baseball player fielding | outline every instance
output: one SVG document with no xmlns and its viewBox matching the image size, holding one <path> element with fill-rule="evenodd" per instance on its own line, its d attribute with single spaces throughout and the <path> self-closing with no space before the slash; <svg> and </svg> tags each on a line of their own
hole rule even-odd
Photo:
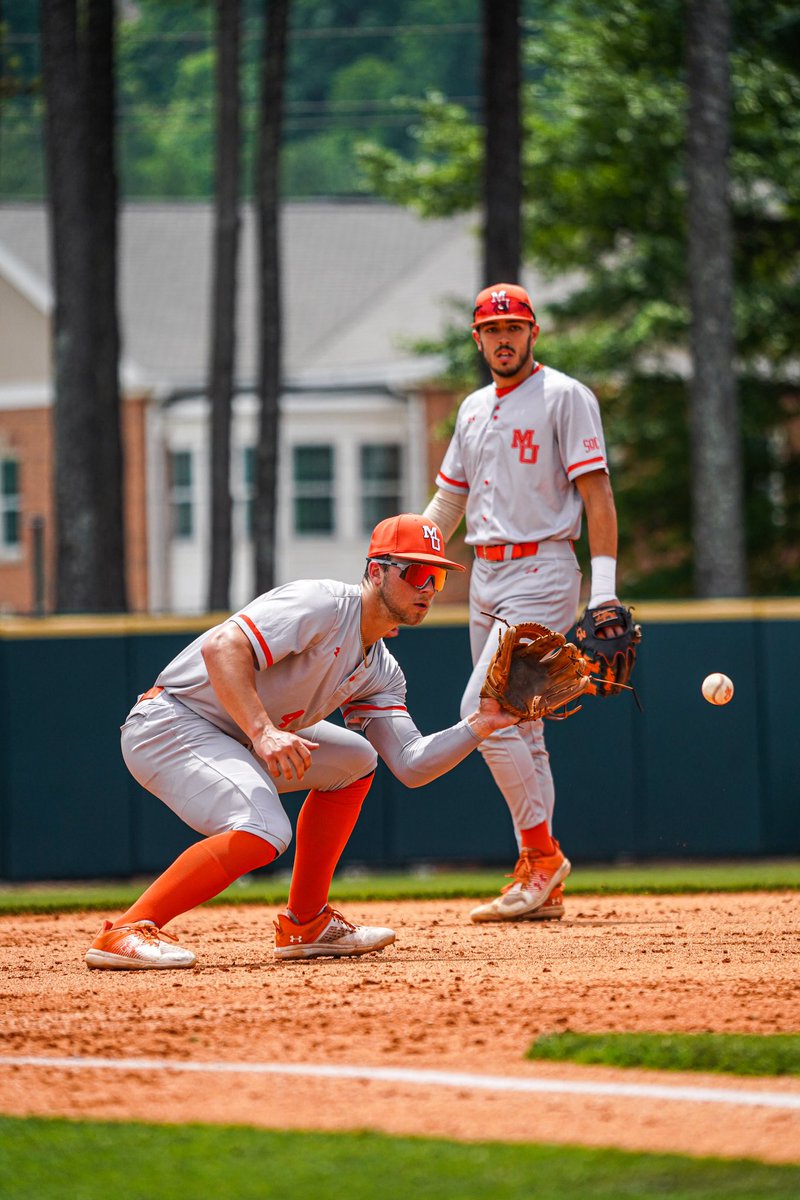
<svg viewBox="0 0 800 1200">
<path fill-rule="evenodd" d="M 717 672 L 708 675 L 704 680 L 701 688 L 702 694 L 709 703 L 719 706 L 727 704 L 731 699 L 734 693 L 734 685 L 730 678 L 725 674 Z"/>
</svg>

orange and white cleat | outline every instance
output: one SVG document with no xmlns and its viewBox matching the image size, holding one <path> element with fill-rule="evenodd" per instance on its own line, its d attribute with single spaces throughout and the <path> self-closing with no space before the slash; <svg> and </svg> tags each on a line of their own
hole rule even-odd
<svg viewBox="0 0 800 1200">
<path fill-rule="evenodd" d="M 564 915 L 565 910 L 563 885 L 559 884 L 553 890 L 544 902 L 537 908 L 529 912 L 521 920 L 560 920 Z"/>
<path fill-rule="evenodd" d="M 291 960 L 324 957 L 345 957 L 362 955 L 382 950 L 396 940 L 395 932 L 389 928 L 354 925 L 346 920 L 341 913 L 327 905 L 320 914 L 310 922 L 300 925 L 290 914 L 280 914 L 274 922 L 276 932 L 274 958 L 281 960 Z"/>
<path fill-rule="evenodd" d="M 110 970 L 157 969 L 184 969 L 193 967 L 197 959 L 194 953 L 175 944 L 177 940 L 174 936 L 161 930 L 151 921 L 144 920 L 116 928 L 112 928 L 112 922 L 105 920 L 100 932 L 84 957 L 89 968 Z"/>
<path fill-rule="evenodd" d="M 478 906 L 470 912 L 472 922 L 507 921 L 537 919 L 549 919 L 538 912 L 571 871 L 571 864 L 561 850 L 558 842 L 553 838 L 555 849 L 552 855 L 545 855 L 535 850 L 523 849 L 515 867 L 511 883 L 502 889 L 500 895 L 490 902 Z M 560 911 L 563 916 L 563 897 Z"/>
</svg>

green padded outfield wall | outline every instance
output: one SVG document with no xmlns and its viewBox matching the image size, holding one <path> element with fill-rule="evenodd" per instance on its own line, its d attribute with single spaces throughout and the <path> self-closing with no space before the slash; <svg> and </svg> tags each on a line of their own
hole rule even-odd
<svg viewBox="0 0 800 1200">
<path fill-rule="evenodd" d="M 634 680 L 644 712 L 640 712 L 630 694 L 604 700 L 588 698 L 578 716 L 546 726 L 557 793 L 555 834 L 575 862 L 797 855 L 800 851 L 800 749 L 791 680 L 782 663 L 797 661 L 800 648 L 800 602 L 764 600 L 638 605 L 636 613 L 645 631 Z M 197 836 L 128 776 L 119 751 L 119 727 L 137 694 L 151 685 L 161 667 L 213 619 L 108 617 L 4 620 L 0 627 L 0 876 L 7 881 L 116 878 L 155 874 Z M 475 753 L 450 774 L 421 789 L 406 790 L 382 764 L 342 863 L 400 867 L 427 862 L 507 866 L 516 854 L 508 813 L 480 755 Z M 464 615 L 441 611 L 416 630 L 405 630 L 390 644 L 409 678 L 409 709 L 424 734 L 456 721 L 468 667 L 468 638 Z M 713 670 L 731 675 L 737 690 L 729 706 L 715 709 L 700 697 L 701 678 Z M 294 821 L 302 796 L 286 798 L 287 810 Z"/>
</svg>

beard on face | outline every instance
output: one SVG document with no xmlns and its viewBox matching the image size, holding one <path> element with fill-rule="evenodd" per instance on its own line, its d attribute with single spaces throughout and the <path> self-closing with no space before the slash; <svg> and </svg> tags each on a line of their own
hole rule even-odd
<svg viewBox="0 0 800 1200">
<path fill-rule="evenodd" d="M 503 343 L 497 345 L 491 355 L 487 353 L 482 340 L 481 345 L 482 354 L 487 364 L 494 373 L 502 377 L 510 377 L 516 375 L 532 357 L 533 345 L 533 336 L 531 331 L 528 336 L 527 345 L 517 352 L 512 359 L 504 363 L 497 363 L 494 359 L 494 355 Z M 509 350 L 514 348 L 507 343 Z"/>
<path fill-rule="evenodd" d="M 387 596 L 387 575 L 383 576 L 379 589 L 380 598 L 385 609 L 392 619 L 399 625 L 415 625 L 426 615 L 427 609 L 416 608 L 416 601 L 410 601 L 406 608 L 402 609 Z"/>
</svg>

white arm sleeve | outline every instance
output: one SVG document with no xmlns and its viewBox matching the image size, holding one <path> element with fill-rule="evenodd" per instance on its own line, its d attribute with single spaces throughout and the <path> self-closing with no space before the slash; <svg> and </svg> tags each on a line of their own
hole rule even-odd
<svg viewBox="0 0 800 1200">
<path fill-rule="evenodd" d="M 409 788 L 421 786 L 439 777 L 463 760 L 478 744 L 479 740 L 465 721 L 439 732 L 423 736 L 407 713 L 369 720 L 363 730 L 365 736 L 398 779 Z"/>
<path fill-rule="evenodd" d="M 438 489 L 426 507 L 422 515 L 439 526 L 446 541 L 449 541 L 456 529 L 466 509 L 467 496 L 448 492 Z"/>
</svg>

